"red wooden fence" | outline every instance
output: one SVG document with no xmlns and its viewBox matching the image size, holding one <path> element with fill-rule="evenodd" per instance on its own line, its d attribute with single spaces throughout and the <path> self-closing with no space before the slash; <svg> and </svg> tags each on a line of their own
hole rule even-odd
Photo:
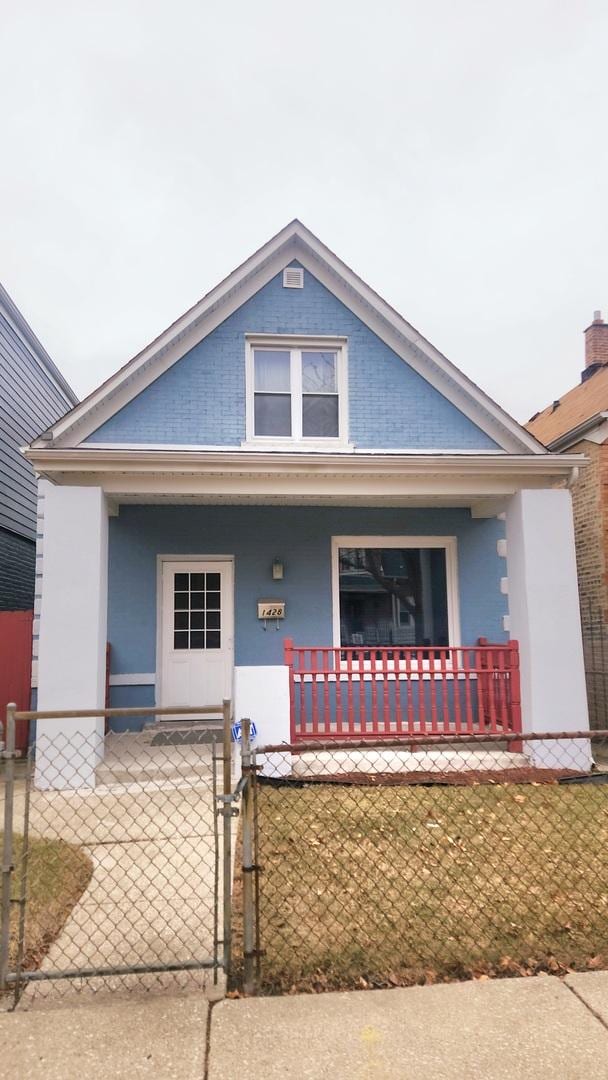
<svg viewBox="0 0 608 1080">
<path fill-rule="evenodd" d="M 448 647 L 439 646 L 387 647 L 299 648 L 288 638 L 284 644 L 284 658 L 289 671 L 291 740 L 367 738 L 376 739 L 433 734 L 456 736 L 477 733 L 521 732 L 521 715 L 518 643 Z"/>
<path fill-rule="evenodd" d="M 29 611 L 0 611 L 0 721 L 4 722 L 6 706 L 9 702 L 15 702 L 19 710 L 30 710 L 31 684 L 32 635 L 33 611 Z M 16 746 L 18 750 L 26 750 L 28 741 L 28 721 L 16 721 Z"/>
</svg>

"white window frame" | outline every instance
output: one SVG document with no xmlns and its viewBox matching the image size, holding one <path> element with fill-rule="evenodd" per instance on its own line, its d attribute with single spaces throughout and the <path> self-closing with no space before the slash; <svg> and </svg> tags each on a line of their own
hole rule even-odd
<svg viewBox="0 0 608 1080">
<path fill-rule="evenodd" d="M 286 335 L 258 335 L 246 334 L 246 440 L 241 445 L 248 447 L 266 447 L 270 449 L 299 449 L 303 450 L 352 449 L 348 441 L 348 372 L 347 339 L 342 337 Z M 291 436 L 264 436 L 255 434 L 254 419 L 255 386 L 254 377 L 254 349 L 290 351 Z M 302 433 L 302 418 L 303 406 L 301 353 L 318 350 L 336 352 L 336 387 L 338 399 L 338 427 L 339 433 L 337 437 L 305 437 Z"/>
<path fill-rule="evenodd" d="M 351 535 L 351 536 L 332 536 L 332 615 L 334 648 L 350 648 L 341 645 L 340 624 L 339 554 L 340 548 L 439 548 L 445 550 L 448 627 L 448 647 L 456 647 L 461 645 L 457 552 L 457 538 L 453 536 L 387 536 Z M 430 661 L 426 660 L 422 662 L 422 670 L 428 670 Z M 371 661 L 364 662 L 364 670 L 371 670 Z M 378 661 L 374 666 L 379 671 L 382 664 Z M 394 663 L 390 661 L 387 666 L 391 671 Z M 435 668 L 439 670 L 439 661 L 435 660 Z"/>
</svg>

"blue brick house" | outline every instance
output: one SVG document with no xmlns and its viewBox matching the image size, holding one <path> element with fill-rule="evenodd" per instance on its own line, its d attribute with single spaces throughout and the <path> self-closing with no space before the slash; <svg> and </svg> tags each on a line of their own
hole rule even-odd
<svg viewBox="0 0 608 1080">
<path fill-rule="evenodd" d="M 44 526 L 42 602 L 37 673 L 38 707 L 44 709 L 99 707 L 104 701 L 106 642 L 110 644 L 109 692 L 112 706 L 215 706 L 230 697 L 237 716 L 255 719 L 261 742 L 361 732 L 379 737 L 395 730 L 450 731 L 511 723 L 539 731 L 587 725 L 569 485 L 584 461 L 577 455 L 552 455 L 296 220 L 282 230 L 103 385 L 31 444 L 26 454 L 42 479 Z M 56 721 L 66 731 L 98 722 Z"/>
</svg>

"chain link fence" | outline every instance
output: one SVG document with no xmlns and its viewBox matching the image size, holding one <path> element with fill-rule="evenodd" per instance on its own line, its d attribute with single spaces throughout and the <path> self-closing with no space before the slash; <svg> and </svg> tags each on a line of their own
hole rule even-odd
<svg viewBox="0 0 608 1080">
<path fill-rule="evenodd" d="M 25 987 L 30 996 L 65 994 L 75 990 L 111 990 L 208 987 L 229 965 L 230 878 L 232 858 L 230 704 L 225 703 L 223 720 L 184 724 L 179 710 L 161 710 L 175 722 L 150 725 L 137 732 L 104 732 L 103 715 L 114 718 L 156 710 L 105 710 L 69 719 L 34 713 L 37 728 L 26 758 L 18 761 L 13 751 L 14 717 L 8 716 L 6 746 L 1 756 L 0 781 L 4 789 L 2 911 L 0 949 L 0 987 L 12 993 L 15 1003 Z"/>
<path fill-rule="evenodd" d="M 244 954 L 244 987 L 270 993 L 410 985 L 469 978 L 608 968 L 608 730 L 523 736 L 522 752 L 513 752 L 509 740 L 484 736 L 394 741 L 381 747 L 363 743 L 284 745 L 244 751 L 245 776 L 249 791 L 251 834 L 243 813 L 243 873 L 236 890 L 235 951 Z"/>
</svg>

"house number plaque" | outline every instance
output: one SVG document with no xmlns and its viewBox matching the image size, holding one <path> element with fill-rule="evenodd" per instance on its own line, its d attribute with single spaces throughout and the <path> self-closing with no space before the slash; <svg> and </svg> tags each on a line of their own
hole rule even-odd
<svg viewBox="0 0 608 1080">
<path fill-rule="evenodd" d="M 273 600 L 258 601 L 258 619 L 264 620 L 273 619 L 285 619 L 285 602 Z"/>
</svg>

